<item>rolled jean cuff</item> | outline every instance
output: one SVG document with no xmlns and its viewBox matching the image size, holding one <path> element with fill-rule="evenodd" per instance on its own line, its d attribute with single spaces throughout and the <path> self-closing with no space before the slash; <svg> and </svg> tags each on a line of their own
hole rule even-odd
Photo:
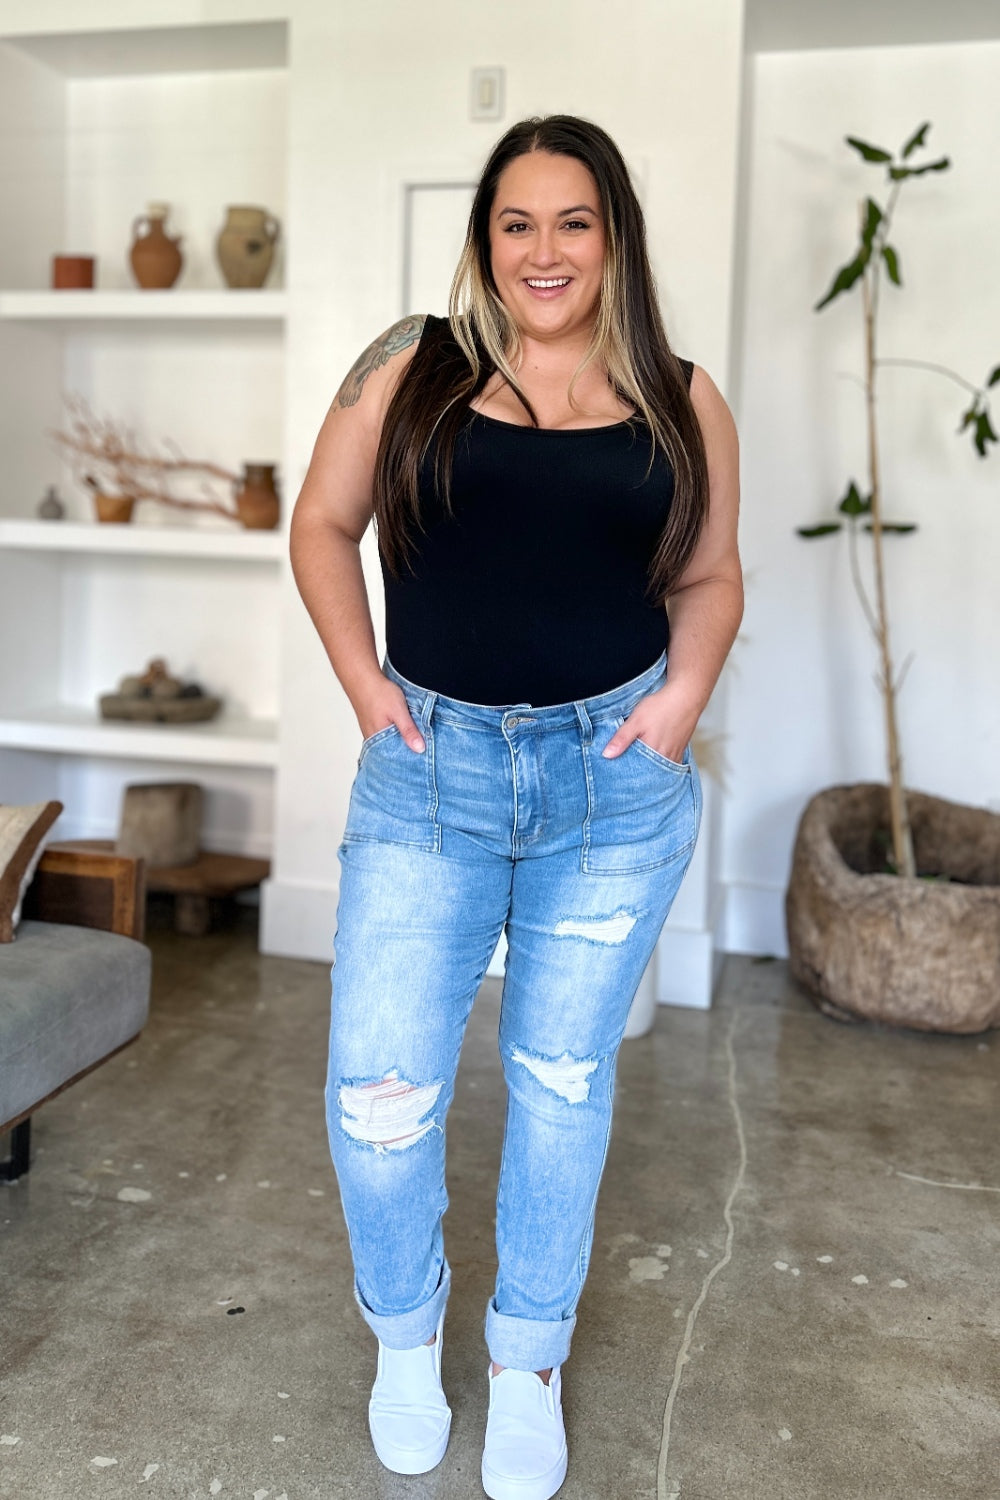
<svg viewBox="0 0 1000 1500">
<path fill-rule="evenodd" d="M 451 1279 L 450 1267 L 445 1260 L 438 1286 L 430 1299 L 416 1309 L 397 1315 L 380 1315 L 373 1312 L 364 1301 L 355 1282 L 354 1295 L 365 1321 L 381 1342 L 388 1348 L 397 1350 L 414 1349 L 427 1342 L 435 1333 L 448 1299 Z"/>
<path fill-rule="evenodd" d="M 568 1358 L 572 1336 L 576 1322 L 575 1314 L 557 1321 L 527 1319 L 498 1313 L 493 1297 L 487 1304 L 485 1324 L 486 1341 L 492 1362 L 508 1368 L 535 1371 L 559 1366 Z"/>
</svg>

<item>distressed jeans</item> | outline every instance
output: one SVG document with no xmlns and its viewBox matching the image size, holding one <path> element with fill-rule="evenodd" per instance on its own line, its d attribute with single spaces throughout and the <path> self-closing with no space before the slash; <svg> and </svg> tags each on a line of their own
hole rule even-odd
<svg viewBox="0 0 1000 1500">
<path fill-rule="evenodd" d="M 591 1248 L 596 1200 L 610 1135 L 616 1057 L 632 1000 L 692 854 L 701 814 L 701 784 L 689 751 L 678 765 L 637 740 L 619 758 L 603 759 L 601 750 L 641 699 L 666 680 L 664 655 L 641 676 L 601 696 L 554 706 L 480 706 L 452 699 L 406 681 L 386 659 L 384 673 L 401 687 L 427 749 L 413 752 L 392 725 L 363 743 L 342 844 L 326 1101 L 329 1136 L 354 1263 L 354 1292 L 366 1322 L 388 1348 L 413 1348 L 433 1336 L 451 1284 L 441 1228 L 446 1207 L 445 1125 L 467 1018 L 501 931 L 508 940 L 498 1040 L 507 1088 L 507 1109 L 496 1218 L 497 1280 L 486 1313 L 486 1342 L 493 1361 L 527 1371 L 560 1365 L 568 1353 Z"/>
</svg>

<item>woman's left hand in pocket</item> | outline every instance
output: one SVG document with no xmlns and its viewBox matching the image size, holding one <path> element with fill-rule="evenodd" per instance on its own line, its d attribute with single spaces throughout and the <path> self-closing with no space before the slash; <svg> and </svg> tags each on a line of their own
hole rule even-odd
<svg viewBox="0 0 1000 1500">
<path fill-rule="evenodd" d="M 614 758 L 623 753 L 636 739 L 640 739 L 649 747 L 668 760 L 680 763 L 697 723 L 697 716 L 692 716 L 690 707 L 679 702 L 677 695 L 668 684 L 659 690 L 644 697 L 611 738 L 602 753 L 605 758 Z"/>
</svg>

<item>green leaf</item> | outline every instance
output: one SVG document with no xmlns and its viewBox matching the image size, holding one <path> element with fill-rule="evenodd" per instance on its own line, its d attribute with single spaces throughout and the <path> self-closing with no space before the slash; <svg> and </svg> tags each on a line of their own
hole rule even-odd
<svg viewBox="0 0 1000 1500">
<path fill-rule="evenodd" d="M 870 258 L 870 253 L 868 249 L 862 248 L 855 259 L 840 269 L 824 298 L 814 306 L 814 310 L 819 311 L 841 293 L 849 290 L 861 277 Z"/>
<path fill-rule="evenodd" d="M 888 245 L 882 245 L 882 253 L 890 281 L 897 286 L 902 285 L 899 267 L 898 255 L 894 248 Z"/>
<path fill-rule="evenodd" d="M 847 136 L 845 141 L 860 154 L 865 161 L 877 163 L 892 162 L 892 154 L 882 149 L 871 145 L 855 137 Z"/>
<path fill-rule="evenodd" d="M 913 523 L 882 522 L 881 529 L 883 533 L 907 534 L 913 532 L 917 529 L 917 525 Z M 872 523 L 867 523 L 864 528 L 866 532 L 871 532 L 874 528 Z"/>
<path fill-rule="evenodd" d="M 986 387 L 988 388 L 1000 382 L 1000 365 L 998 365 L 992 371 L 986 383 Z"/>
<path fill-rule="evenodd" d="M 863 498 L 853 480 L 838 506 L 839 511 L 843 514 L 852 517 L 871 513 L 871 497 Z"/>
<path fill-rule="evenodd" d="M 910 177 L 918 177 L 930 172 L 940 172 L 950 168 L 950 159 L 945 157 L 919 167 L 908 167 L 894 166 L 889 169 L 889 175 L 892 180 L 897 181 Z"/>
<path fill-rule="evenodd" d="M 910 138 L 904 146 L 901 154 L 903 159 L 909 157 L 912 152 L 925 144 L 926 135 L 930 128 L 930 122 L 925 122 Z"/>
<path fill-rule="evenodd" d="M 866 218 L 861 235 L 863 245 L 870 251 L 875 233 L 883 217 L 882 209 L 869 197 L 867 203 Z"/>
<path fill-rule="evenodd" d="M 812 527 L 797 528 L 797 534 L 803 538 L 810 539 L 824 536 L 839 532 L 842 528 L 839 522 L 828 522 Z"/>
<path fill-rule="evenodd" d="M 996 444 L 1000 440 L 992 427 L 988 411 L 978 412 L 976 419 L 976 431 L 974 437 L 974 445 L 981 458 L 986 456 L 987 444 L 992 443 Z"/>
<path fill-rule="evenodd" d="M 976 421 L 978 414 L 978 405 L 976 401 L 974 404 L 963 413 L 961 424 L 958 432 L 960 433 Z"/>
</svg>

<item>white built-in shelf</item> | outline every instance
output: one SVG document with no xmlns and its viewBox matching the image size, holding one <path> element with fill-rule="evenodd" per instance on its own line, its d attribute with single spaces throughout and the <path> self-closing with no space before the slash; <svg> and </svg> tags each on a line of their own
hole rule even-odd
<svg viewBox="0 0 1000 1500">
<path fill-rule="evenodd" d="M 284 290 L 251 289 L 157 290 L 126 289 L 122 290 L 0 290 L 0 318 L 14 321 L 56 323 L 178 321 L 280 323 L 285 317 L 288 299 Z"/>
<path fill-rule="evenodd" d="M 174 726 L 101 720 L 96 710 L 68 705 L 29 708 L 19 715 L 6 714 L 0 720 L 0 746 L 53 753 L 265 768 L 275 767 L 277 760 L 277 721 L 241 719 L 224 714 L 205 723 Z"/>
<path fill-rule="evenodd" d="M 70 78 L 82 78 L 220 71 L 232 69 L 281 69 L 287 66 L 288 29 L 286 20 L 249 20 L 212 24 L 121 27 L 121 16 L 141 7 L 90 2 L 73 8 L 86 14 L 38 16 L 38 5 L 5 6 L 5 10 L 21 10 L 21 17 L 0 17 L 0 41 L 14 45 L 54 71 Z"/>
<path fill-rule="evenodd" d="M 78 553 L 127 554 L 142 557 L 175 557 L 230 562 L 277 562 L 285 555 L 288 540 L 278 531 L 248 531 L 234 525 L 229 529 L 200 529 L 167 525 L 161 526 L 38 520 L 9 518 L 0 520 L 0 550 L 9 549 Z"/>
</svg>

